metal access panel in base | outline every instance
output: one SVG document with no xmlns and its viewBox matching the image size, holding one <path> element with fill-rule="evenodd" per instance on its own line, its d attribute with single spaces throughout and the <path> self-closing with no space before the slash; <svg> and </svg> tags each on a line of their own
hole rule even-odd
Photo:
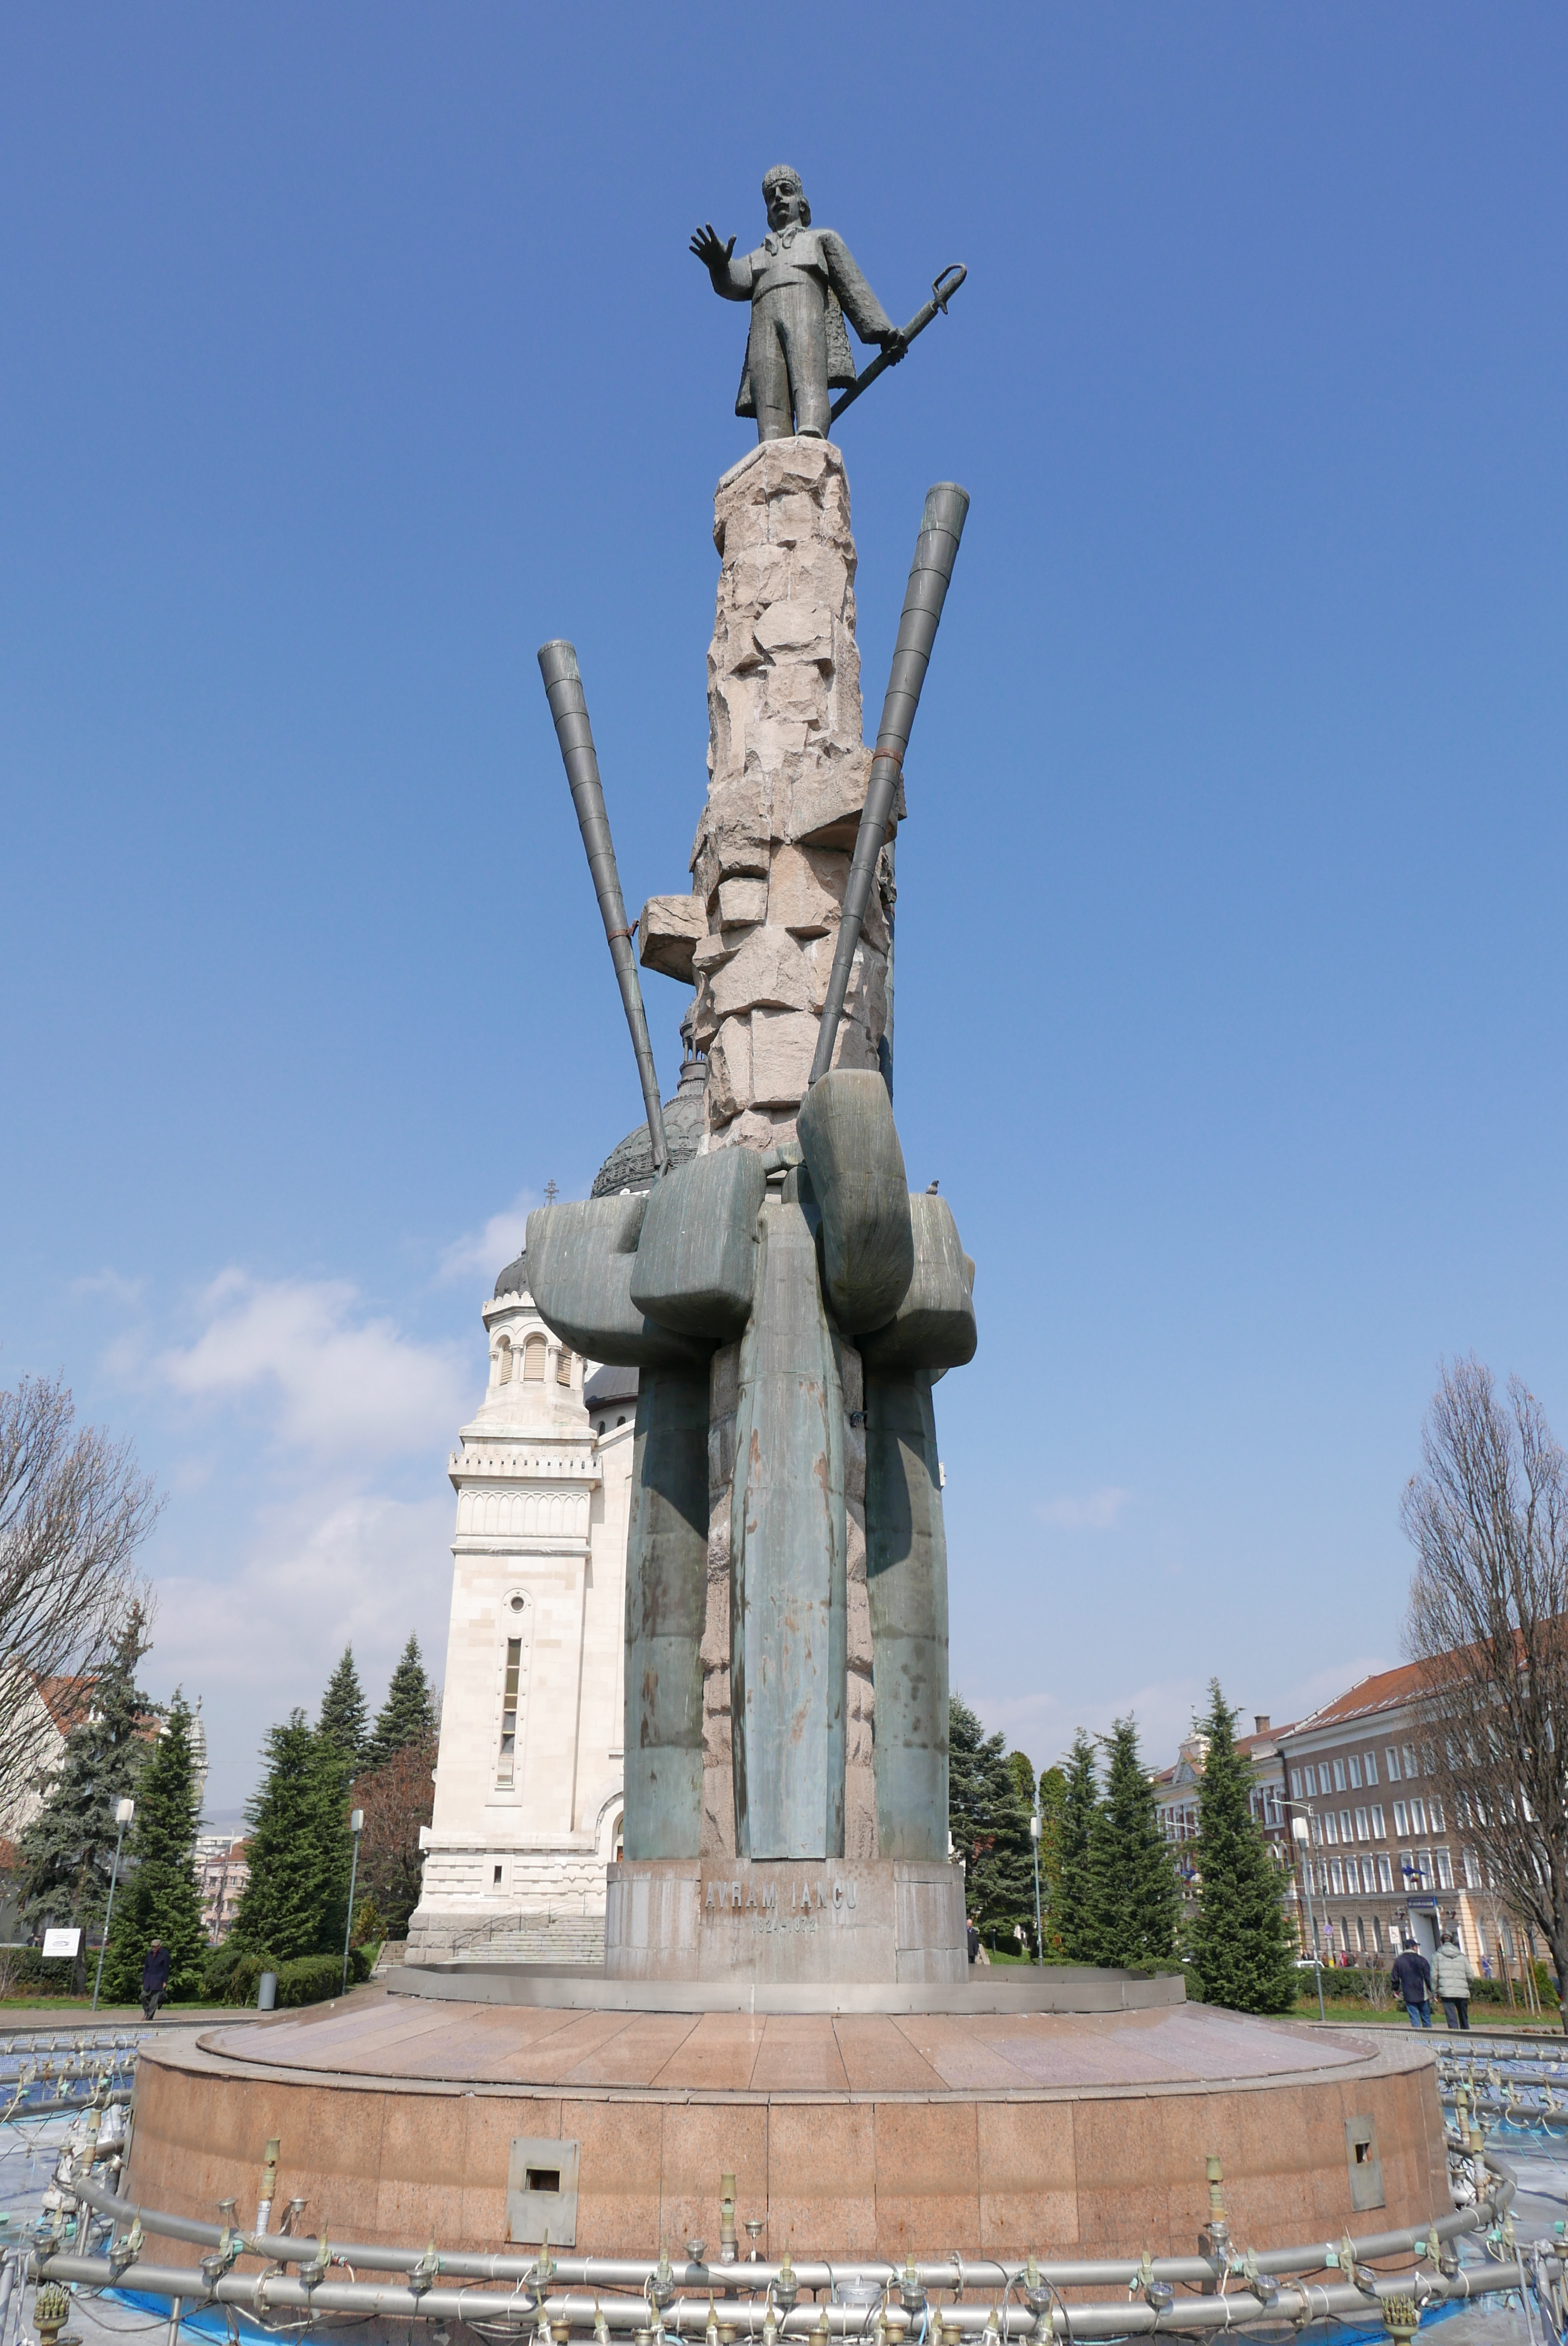
<svg viewBox="0 0 1568 2346">
<path fill-rule="evenodd" d="M 856 1984 L 954 1985 L 968 1980 L 962 1871 L 949 1863 L 921 1861 L 626 1859 L 607 1868 L 605 1974 L 611 1980 L 762 1983 L 831 1986 Z"/>
</svg>

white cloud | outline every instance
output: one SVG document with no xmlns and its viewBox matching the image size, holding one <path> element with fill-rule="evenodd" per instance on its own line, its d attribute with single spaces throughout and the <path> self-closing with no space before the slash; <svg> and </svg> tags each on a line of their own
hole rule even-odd
<svg viewBox="0 0 1568 2346">
<path fill-rule="evenodd" d="M 174 1497 L 146 1558 L 160 1602 L 143 1683 L 160 1698 L 180 1682 L 192 1698 L 203 1695 L 209 1756 L 209 1811 L 231 1811 L 252 1790 L 262 1736 L 296 1704 L 313 1715 L 336 1659 L 351 1642 L 373 1714 L 410 1631 L 418 1636 L 433 1682 L 444 1675 L 453 1501 L 444 1471 L 447 1454 L 484 1382 L 483 1344 L 419 1340 L 344 1280 L 262 1280 L 231 1267 L 198 1294 L 177 1331 L 154 1309 L 149 1324 L 104 1343 L 103 1364 L 144 1398 L 180 1403 L 163 1456 L 150 1460 Z"/>
<path fill-rule="evenodd" d="M 453 1346 L 423 1344 L 402 1334 L 390 1319 L 363 1317 L 355 1288 L 344 1281 L 260 1281 L 230 1268 L 204 1291 L 199 1307 L 206 1323 L 192 1342 L 163 1352 L 155 1366 L 167 1383 L 189 1399 L 210 1402 L 260 1396 L 270 1411 L 277 1438 L 304 1451 L 368 1461 L 448 1439 L 463 1413 L 473 1373 Z"/>
<path fill-rule="evenodd" d="M 163 1693 L 178 1682 L 202 1696 L 211 1758 L 208 1807 L 225 1810 L 244 1800 L 252 1787 L 262 1735 L 297 1704 L 312 1716 L 343 1646 L 351 1644 L 373 1716 L 410 1631 L 417 1635 L 432 1682 L 443 1677 L 450 1591 L 451 1495 L 439 1491 L 411 1504 L 370 1492 L 331 1499 L 312 1488 L 255 1520 L 239 1566 L 220 1581 L 178 1572 L 158 1576 L 155 1644 L 143 1675 L 151 1690 Z"/>
<path fill-rule="evenodd" d="M 543 1201 L 537 1193 L 525 1189 L 520 1192 L 511 1206 L 490 1217 L 480 1231 L 464 1234 L 443 1250 L 438 1276 L 443 1282 L 477 1276 L 490 1280 L 524 1249 L 527 1212 Z"/>
<path fill-rule="evenodd" d="M 1133 1494 L 1129 1489 L 1106 1485 L 1083 1494 L 1065 1494 L 1040 1504 L 1035 1510 L 1037 1520 L 1055 1527 L 1071 1530 L 1107 1530 L 1116 1528 Z"/>
</svg>

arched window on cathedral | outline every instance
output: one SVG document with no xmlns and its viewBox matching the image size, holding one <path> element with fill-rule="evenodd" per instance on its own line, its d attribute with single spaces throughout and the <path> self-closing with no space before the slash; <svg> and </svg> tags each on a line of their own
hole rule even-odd
<svg viewBox="0 0 1568 2346">
<path fill-rule="evenodd" d="M 532 1335 L 525 1341 L 524 1359 L 524 1380 L 529 1382 L 543 1382 L 545 1374 L 546 1343 L 543 1335 Z"/>
<path fill-rule="evenodd" d="M 512 1349 L 509 1338 L 504 1334 L 499 1338 L 497 1349 L 497 1383 L 504 1385 L 511 1381 L 513 1371 Z"/>
<path fill-rule="evenodd" d="M 557 1383 L 564 1386 L 570 1386 L 572 1371 L 572 1353 L 564 1347 L 558 1355 L 556 1375 Z"/>
</svg>

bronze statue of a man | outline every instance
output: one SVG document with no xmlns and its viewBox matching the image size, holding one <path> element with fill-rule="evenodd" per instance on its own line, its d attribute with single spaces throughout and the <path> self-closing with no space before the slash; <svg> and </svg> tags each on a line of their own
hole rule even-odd
<svg viewBox="0 0 1568 2346">
<path fill-rule="evenodd" d="M 760 247 L 738 261 L 734 258 L 735 236 L 723 243 L 710 223 L 692 236 L 689 249 L 708 268 L 715 291 L 724 299 L 751 302 L 751 328 L 736 408 L 737 415 L 756 417 L 759 442 L 790 435 L 828 436 L 830 391 L 853 385 L 855 370 L 843 321 L 846 314 L 862 342 L 877 344 L 892 364 L 903 357 L 906 340 L 884 312 L 841 238 L 829 229 L 814 230 L 799 173 L 784 166 L 767 171 L 762 185 L 769 231 Z"/>
</svg>

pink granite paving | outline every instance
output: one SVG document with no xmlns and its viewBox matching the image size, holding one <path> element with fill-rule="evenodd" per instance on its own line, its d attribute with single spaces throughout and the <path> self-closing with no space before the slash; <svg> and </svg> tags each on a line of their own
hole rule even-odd
<svg viewBox="0 0 1568 2346">
<path fill-rule="evenodd" d="M 1189 2005 L 1127 2014 L 702 2015 L 426 2004 L 377 1994 L 263 2024 L 216 2029 L 202 2035 L 202 2045 L 221 2055 L 277 2069 L 435 2082 L 673 2093 L 911 2095 L 1035 2093 L 1238 2082 L 1325 2072 L 1365 2059 L 1367 2047 L 1355 2038 Z"/>
</svg>

